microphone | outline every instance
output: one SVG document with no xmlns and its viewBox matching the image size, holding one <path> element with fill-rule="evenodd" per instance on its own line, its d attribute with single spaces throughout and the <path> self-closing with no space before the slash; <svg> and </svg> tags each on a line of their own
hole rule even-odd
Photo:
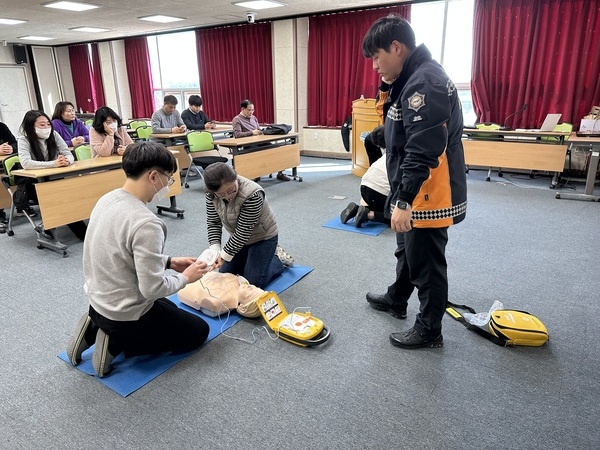
<svg viewBox="0 0 600 450">
<path fill-rule="evenodd" d="M 522 112 L 527 109 L 528 105 L 529 104 L 524 104 L 519 110 L 507 116 L 504 122 L 504 126 L 500 127 L 499 130 L 506 131 L 511 131 L 514 129 L 510 127 L 507 127 L 507 123 L 508 119 L 516 115 L 517 114 Z"/>
</svg>

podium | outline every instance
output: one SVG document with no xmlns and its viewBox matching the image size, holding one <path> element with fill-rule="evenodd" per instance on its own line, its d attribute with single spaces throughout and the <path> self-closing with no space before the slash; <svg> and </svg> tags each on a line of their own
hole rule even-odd
<svg viewBox="0 0 600 450">
<path fill-rule="evenodd" d="M 352 102 L 352 128 L 351 141 L 352 163 L 351 173 L 362 178 L 369 166 L 369 162 L 364 143 L 364 137 L 376 127 L 381 124 L 380 118 L 375 109 L 375 99 L 357 99 Z"/>
</svg>

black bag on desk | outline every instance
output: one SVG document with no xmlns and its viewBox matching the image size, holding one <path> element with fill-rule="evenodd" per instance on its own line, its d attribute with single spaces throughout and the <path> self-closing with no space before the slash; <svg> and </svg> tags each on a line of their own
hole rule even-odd
<svg viewBox="0 0 600 450">
<path fill-rule="evenodd" d="M 291 131 L 292 127 L 292 126 L 285 124 L 270 124 L 270 125 L 263 129 L 263 134 L 268 135 L 282 135 L 287 134 Z"/>
</svg>

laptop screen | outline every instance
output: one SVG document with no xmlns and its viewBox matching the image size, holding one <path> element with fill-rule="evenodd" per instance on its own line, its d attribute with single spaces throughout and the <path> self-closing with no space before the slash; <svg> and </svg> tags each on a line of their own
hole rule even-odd
<svg viewBox="0 0 600 450">
<path fill-rule="evenodd" d="M 545 132 L 549 132 L 553 131 L 561 117 L 561 114 L 547 114 L 547 115 L 542 125 L 539 130 Z"/>
</svg>

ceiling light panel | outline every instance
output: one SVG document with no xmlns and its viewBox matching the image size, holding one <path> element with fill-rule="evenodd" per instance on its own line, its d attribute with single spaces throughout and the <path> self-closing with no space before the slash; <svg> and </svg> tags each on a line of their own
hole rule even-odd
<svg viewBox="0 0 600 450">
<path fill-rule="evenodd" d="M 274 1 L 266 0 L 250 0 L 252 1 L 236 2 L 232 5 L 238 6 L 249 9 L 258 10 L 268 9 L 278 7 L 287 6 L 286 4 Z"/>
<path fill-rule="evenodd" d="M 168 23 L 185 20 L 187 19 L 183 18 L 177 17 L 162 15 L 154 15 L 150 16 L 138 17 L 138 19 L 142 20 L 155 22 L 162 23 Z"/>
<path fill-rule="evenodd" d="M 98 8 L 100 8 L 100 5 L 96 5 L 94 4 L 77 2 L 65 1 L 59 1 L 53 2 L 41 5 L 45 7 L 71 11 L 80 12 Z"/>
</svg>

